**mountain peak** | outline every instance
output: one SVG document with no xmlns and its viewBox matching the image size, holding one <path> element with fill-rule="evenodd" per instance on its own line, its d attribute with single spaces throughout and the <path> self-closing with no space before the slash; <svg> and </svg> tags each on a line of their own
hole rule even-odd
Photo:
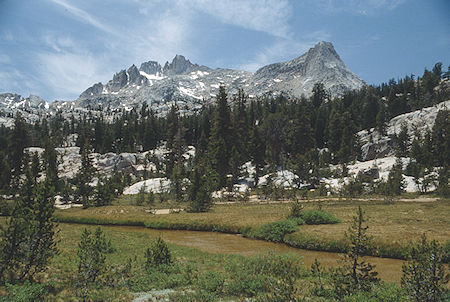
<svg viewBox="0 0 450 302">
<path fill-rule="evenodd" d="M 173 59 L 171 63 L 167 62 L 166 63 L 163 69 L 163 73 L 166 75 L 174 75 L 181 74 L 192 71 L 193 70 L 198 66 L 197 64 L 193 64 L 187 59 L 182 55 L 177 54 Z"/>
<path fill-rule="evenodd" d="M 323 59 L 336 59 L 340 61 L 342 61 L 341 60 L 332 43 L 324 41 L 321 41 L 318 43 L 306 53 L 306 56 L 318 56 L 322 58 Z"/>
</svg>

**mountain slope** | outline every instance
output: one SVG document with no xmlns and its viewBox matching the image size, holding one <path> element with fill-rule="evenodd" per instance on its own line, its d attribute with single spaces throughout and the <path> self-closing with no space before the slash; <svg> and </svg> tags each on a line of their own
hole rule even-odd
<svg viewBox="0 0 450 302">
<path fill-rule="evenodd" d="M 123 70 L 118 73 L 105 85 L 98 83 L 84 91 L 76 101 L 77 106 L 83 107 L 99 105 L 117 107 L 132 107 L 144 102 L 148 103 L 156 112 L 163 113 L 167 111 L 169 106 L 173 101 L 177 101 L 179 107 L 187 111 L 199 109 L 205 101 L 215 96 L 220 85 L 225 85 L 231 95 L 241 88 L 252 97 L 259 95 L 284 93 L 292 97 L 309 96 L 315 83 L 322 82 L 332 96 L 340 95 L 347 90 L 359 89 L 364 85 L 363 81 L 349 70 L 339 56 L 330 42 L 319 42 L 316 46 L 301 56 L 290 61 L 268 65 L 263 67 L 253 74 L 245 71 L 228 69 L 213 69 L 192 63 L 183 56 L 179 55 L 175 56 L 171 63 L 166 62 L 163 69 L 159 63 L 152 61 L 142 63 L 139 69 L 133 65 L 127 70 Z"/>
<path fill-rule="evenodd" d="M 271 64 L 263 67 L 254 73 L 238 70 L 218 68 L 214 69 L 192 63 L 182 55 L 176 55 L 170 63 L 166 62 L 163 68 L 158 62 L 150 61 L 142 63 L 139 68 L 134 65 L 115 74 L 112 79 L 105 84 L 97 83 L 83 91 L 75 101 L 61 101 L 48 103 L 38 97 L 32 96 L 26 99 L 18 95 L 8 94 L 0 94 L 0 115 L 7 116 L 18 110 L 24 111 L 35 114 L 42 114 L 42 111 L 53 112 L 61 110 L 65 113 L 76 111 L 84 112 L 93 108 L 100 108 L 114 112 L 135 107 L 139 107 L 145 102 L 158 114 L 163 115 L 167 113 L 172 103 L 176 101 L 182 114 L 198 110 L 207 102 L 212 101 L 218 91 L 219 85 L 224 85 L 231 96 L 241 88 L 251 97 L 263 95 L 277 95 L 281 93 L 292 97 L 309 96 L 315 83 L 321 82 L 332 96 L 340 95 L 347 90 L 359 89 L 364 85 L 363 81 L 349 70 L 340 58 L 330 42 L 320 42 L 306 53 L 297 58 L 286 62 Z"/>
</svg>

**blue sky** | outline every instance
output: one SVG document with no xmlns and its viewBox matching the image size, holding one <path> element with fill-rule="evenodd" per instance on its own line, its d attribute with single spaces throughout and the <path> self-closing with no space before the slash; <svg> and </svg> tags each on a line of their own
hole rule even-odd
<svg viewBox="0 0 450 302">
<path fill-rule="evenodd" d="M 195 63 L 212 67 L 238 68 L 253 71 L 267 64 L 292 59 L 299 56 L 321 40 L 330 41 L 350 69 L 369 84 L 376 84 L 409 74 L 421 75 L 425 67 L 432 68 L 437 61 L 443 62 L 445 70 L 450 63 L 450 1 L 394 0 L 207 0 L 0 0 L 0 92 L 12 92 L 24 95 L 36 94 L 49 101 L 58 100 L 73 100 L 84 90 L 96 82 L 107 82 L 113 74 L 134 64 L 138 66 L 144 61 L 155 60 L 163 64 L 178 54 L 182 54 Z"/>
</svg>

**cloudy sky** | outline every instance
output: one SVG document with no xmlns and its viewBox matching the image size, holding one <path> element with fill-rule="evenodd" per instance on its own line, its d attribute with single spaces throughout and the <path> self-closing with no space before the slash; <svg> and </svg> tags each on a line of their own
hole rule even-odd
<svg viewBox="0 0 450 302">
<path fill-rule="evenodd" d="M 237 68 L 252 71 L 267 64 L 291 59 L 300 55 L 321 40 L 330 41 L 350 69 L 371 85 L 409 74 L 421 75 L 425 67 L 432 68 L 437 61 L 443 62 L 446 69 L 450 62 L 450 1 L 424 0 L 106 0 L 0 0 L 0 92 L 12 92 L 24 95 L 36 94 L 49 101 L 74 99 L 84 90 L 96 82 L 107 82 L 113 74 L 134 64 L 139 66 L 143 61 L 156 60 L 162 64 L 181 53 L 193 62 L 214 68 L 218 67 Z"/>
</svg>

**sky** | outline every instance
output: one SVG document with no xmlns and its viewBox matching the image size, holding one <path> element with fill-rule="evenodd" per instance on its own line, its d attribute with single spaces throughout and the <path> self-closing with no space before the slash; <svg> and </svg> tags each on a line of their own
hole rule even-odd
<svg viewBox="0 0 450 302">
<path fill-rule="evenodd" d="M 421 75 L 425 68 L 431 69 L 436 62 L 443 62 L 445 71 L 450 63 L 450 1 L 442 0 L 205 0 L 0 0 L 0 93 L 7 92 L 17 93 L 26 97 L 31 94 L 39 95 L 48 101 L 76 99 L 80 93 L 97 82 L 105 83 L 112 78 L 113 74 L 134 64 L 139 67 L 142 62 L 153 60 L 163 65 L 177 54 L 183 55 L 192 62 L 214 68 L 222 67 L 254 71 L 267 64 L 289 60 L 299 56 L 322 40 L 332 42 L 340 57 L 350 69 L 369 84 L 379 84 L 392 78 L 396 79 L 412 74 Z"/>
</svg>

